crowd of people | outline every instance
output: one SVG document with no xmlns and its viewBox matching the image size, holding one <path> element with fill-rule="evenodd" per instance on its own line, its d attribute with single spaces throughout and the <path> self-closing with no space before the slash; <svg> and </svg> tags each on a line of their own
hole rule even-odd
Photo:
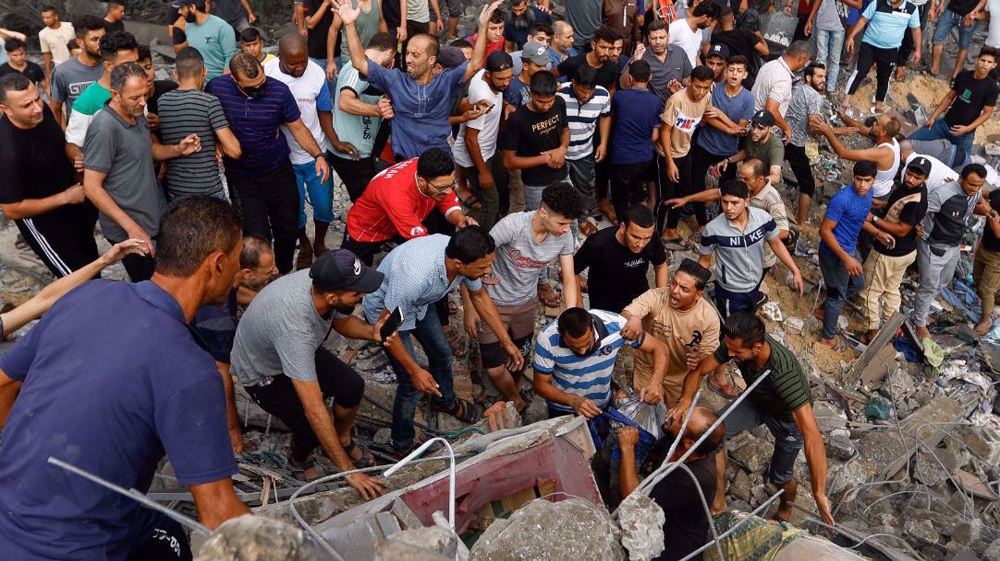
<svg viewBox="0 0 1000 561">
<path fill-rule="evenodd" d="M 773 58 L 748 2 L 694 1 L 690 6 L 570 0 L 561 20 L 544 0 L 496 0 L 480 8 L 472 35 L 459 37 L 461 0 L 309 0 L 295 4 L 293 27 L 269 49 L 247 0 L 176 0 L 165 7 L 175 58 L 171 80 L 157 79 L 151 52 L 124 28 L 125 3 L 111 0 L 106 17 L 84 16 L 64 23 L 55 7 L 40 11 L 43 66 L 27 60 L 25 34 L 0 28 L 6 61 L 0 68 L 0 210 L 57 281 L 22 307 L 0 317 L 5 336 L 40 314 L 41 319 L 0 361 L 0 548 L 16 559 L 191 559 L 180 525 L 45 463 L 53 455 L 125 487 L 146 490 L 164 453 L 209 528 L 247 511 L 229 481 L 244 445 L 235 403 L 236 385 L 292 431 L 288 467 L 306 481 L 320 476 L 314 454 L 325 454 L 341 472 L 376 465 L 376 459 L 351 430 L 366 387 L 361 375 L 324 346 L 331 333 L 380 345 L 396 378 L 390 452 L 401 459 L 419 445 L 413 416 L 425 395 L 434 410 L 474 424 L 495 401 L 524 411 L 534 397 L 544 400 L 549 416 L 580 415 L 623 452 L 616 487 L 622 497 L 636 488 L 646 452 L 630 429 L 609 437 L 606 413 L 621 391 L 667 407 L 664 434 L 644 463 L 660 463 L 703 383 L 732 399 L 740 393 L 724 366 L 733 361 L 748 386 L 764 378 L 687 460 L 715 511 L 725 510 L 725 440 L 765 424 L 776 442 L 766 480 L 785 490 L 775 517 L 790 521 L 796 493 L 794 460 L 804 448 L 813 498 L 824 521 L 834 523 L 826 488 L 826 456 L 800 360 L 757 318 L 768 273 L 800 295 L 805 286 L 796 249 L 822 194 L 830 199 L 817 228 L 824 303 L 813 312 L 822 323 L 816 344 L 840 347 L 840 313 L 851 298 L 860 297 L 866 342 L 902 306 L 900 286 L 914 262 L 920 278 L 911 316 L 919 338 L 929 337 L 930 305 L 955 274 L 963 240 L 978 215 L 987 218 L 973 271 L 984 314 L 977 332 L 990 330 L 1000 277 L 1000 194 L 985 190 L 989 171 L 974 155 L 975 130 L 991 117 L 998 95 L 998 40 L 978 49 L 973 68 L 964 67 L 972 28 L 988 3 L 893 0 L 819 0 L 801 5 L 799 37 Z M 904 139 L 901 119 L 883 105 L 891 77 L 900 80 L 921 61 L 924 20 L 936 21 L 930 71 L 940 69 L 943 41 L 958 26 L 960 51 L 950 88 L 921 127 Z M 665 559 L 680 559 L 706 541 L 709 523 L 685 474 L 664 479 L 651 493 L 667 514 Z M 821 194 L 808 146 L 822 140 L 851 167 L 849 184 Z M 480 397 L 457 396 L 452 366 L 465 351 L 463 333 L 478 345 Z M 876 115 L 860 122 L 845 110 L 874 64 Z M 689 450 L 723 412 L 696 406 L 674 459 Z M 612 372 L 625 345 L 636 352 L 632 388 L 617 386 Z M 345 478 L 367 500 L 385 492 L 384 480 L 360 473 Z M 94 280 L 103 268 L 120 260 L 131 283 Z M 333 201 L 342 185 L 351 204 L 339 217 Z M 555 320 L 536 329 L 542 307 L 560 309 Z M 786 181 L 798 191 L 792 213 L 786 209 Z M 383 341 L 382 328 L 392 317 L 400 326 Z M 99 237 L 114 247 L 99 257 Z M 854 66 L 843 87 L 837 74 Z M 461 329 L 449 318 L 461 309 Z"/>
</svg>

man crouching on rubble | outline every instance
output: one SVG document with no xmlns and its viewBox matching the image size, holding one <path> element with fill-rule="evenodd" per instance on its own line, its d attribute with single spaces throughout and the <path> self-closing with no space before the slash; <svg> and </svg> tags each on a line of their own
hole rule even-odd
<svg viewBox="0 0 1000 561">
<path fill-rule="evenodd" d="M 698 490 L 688 473 L 681 469 L 676 469 L 651 489 L 650 496 L 665 513 L 664 532 L 670 537 L 664 540 L 666 548 L 656 561 L 671 561 L 683 558 L 703 545 L 709 538 L 709 521 L 700 500 Z M 724 422 L 702 443 L 692 453 L 685 462 L 695 476 L 707 502 L 713 501 L 717 490 L 715 454 L 725 435 L 726 431 Z M 622 455 L 619 477 L 622 496 L 628 496 L 639 484 L 639 471 L 636 465 L 635 447 L 639 439 L 638 430 L 632 427 L 624 427 L 618 431 L 618 439 Z M 716 413 L 706 407 L 696 406 L 674 455 L 668 460 L 676 461 L 692 447 L 718 419 Z M 655 444 L 647 456 L 643 470 L 646 474 L 660 466 L 666 453 L 680 432 L 682 418 L 673 418 L 663 424 L 664 437 Z M 694 561 L 700 561 L 701 557 L 697 556 Z"/>
<path fill-rule="evenodd" d="M 147 492 L 159 461 L 166 452 L 179 481 L 190 487 L 201 522 L 212 530 L 228 519 L 250 512 L 233 491 L 230 476 L 237 472 L 227 429 L 224 387 L 211 356 L 193 340 L 188 325 L 202 305 L 222 303 L 231 289 L 242 246 L 240 221 L 227 202 L 205 196 L 180 200 L 162 218 L 153 279 L 135 284 L 95 280 L 83 285 L 63 297 L 18 344 L 0 358 L 0 391 L 17 380 L 23 384 L 3 431 L 0 464 L 0 559 L 23 561 L 70 559 L 77 561 L 172 560 L 191 559 L 186 535 L 180 524 L 81 477 L 46 463 L 49 457 L 58 458 L 123 487 Z"/>
<path fill-rule="evenodd" d="M 735 360 L 748 386 L 770 369 L 770 375 L 749 394 L 726 418 L 726 439 L 731 438 L 764 423 L 774 436 L 775 446 L 767 476 L 773 485 L 785 487 L 775 518 L 786 521 L 790 520 L 797 489 L 793 471 L 795 460 L 804 443 L 814 497 L 819 512 L 828 524 L 834 524 L 826 491 L 827 464 L 824 443 L 811 405 L 812 399 L 809 383 L 796 357 L 787 348 L 765 333 L 765 326 L 757 316 L 745 312 L 731 315 L 726 321 L 723 330 L 723 341 L 714 354 L 705 358 L 686 376 L 681 397 L 676 406 L 668 411 L 668 422 L 683 419 L 703 378 L 728 361 Z M 724 487 L 725 454 L 718 454 L 716 460 L 719 491 L 712 504 L 713 512 L 726 511 Z"/>
</svg>

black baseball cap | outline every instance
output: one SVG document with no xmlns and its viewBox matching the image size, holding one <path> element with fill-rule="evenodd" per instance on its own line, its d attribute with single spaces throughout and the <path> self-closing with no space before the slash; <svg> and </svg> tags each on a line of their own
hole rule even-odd
<svg viewBox="0 0 1000 561">
<path fill-rule="evenodd" d="M 760 110 L 753 115 L 751 122 L 754 125 L 764 127 L 772 127 L 776 124 L 773 116 L 768 110 Z"/>
<path fill-rule="evenodd" d="M 497 72 L 513 68 L 513 61 L 511 56 L 509 53 L 502 51 L 493 51 L 487 58 L 485 64 L 486 71 L 491 72 Z"/>
<path fill-rule="evenodd" d="M 721 44 L 712 45 L 705 58 L 716 56 L 720 57 L 724 60 L 727 60 L 729 58 L 730 54 L 729 48 L 725 45 Z"/>
<path fill-rule="evenodd" d="M 925 157 L 921 156 L 917 156 L 907 165 L 907 169 L 926 178 L 930 175 L 932 167 L 931 162 Z"/>
<path fill-rule="evenodd" d="M 382 285 L 384 274 L 366 265 L 351 251 L 342 249 L 326 253 L 317 259 L 311 267 L 309 274 L 317 288 L 324 290 L 348 290 L 365 293 L 372 293 Z"/>
<path fill-rule="evenodd" d="M 466 62 L 466 59 L 464 53 L 460 48 L 448 46 L 441 48 L 436 60 L 444 69 L 452 69 L 457 67 Z"/>
</svg>

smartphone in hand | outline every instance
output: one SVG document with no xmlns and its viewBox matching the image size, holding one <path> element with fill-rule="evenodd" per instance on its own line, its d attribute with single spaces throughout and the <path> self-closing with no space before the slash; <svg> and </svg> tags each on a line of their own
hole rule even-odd
<svg viewBox="0 0 1000 561">
<path fill-rule="evenodd" d="M 389 316 L 380 328 L 380 337 L 383 342 L 393 335 L 399 328 L 403 320 L 401 308 L 397 307 Z"/>
</svg>

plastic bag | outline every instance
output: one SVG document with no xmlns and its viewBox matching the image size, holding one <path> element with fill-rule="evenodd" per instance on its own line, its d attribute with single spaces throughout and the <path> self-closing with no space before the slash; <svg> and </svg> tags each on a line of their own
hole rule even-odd
<svg viewBox="0 0 1000 561">
<path fill-rule="evenodd" d="M 655 441 L 662 437 L 662 424 L 665 420 L 667 409 L 665 405 L 661 402 L 654 405 L 643 402 L 635 392 L 631 392 L 629 396 L 616 403 L 615 409 L 625 417 L 634 422 L 634 426 L 643 430 L 650 434 Z M 624 423 L 617 424 L 616 428 Z"/>
</svg>

